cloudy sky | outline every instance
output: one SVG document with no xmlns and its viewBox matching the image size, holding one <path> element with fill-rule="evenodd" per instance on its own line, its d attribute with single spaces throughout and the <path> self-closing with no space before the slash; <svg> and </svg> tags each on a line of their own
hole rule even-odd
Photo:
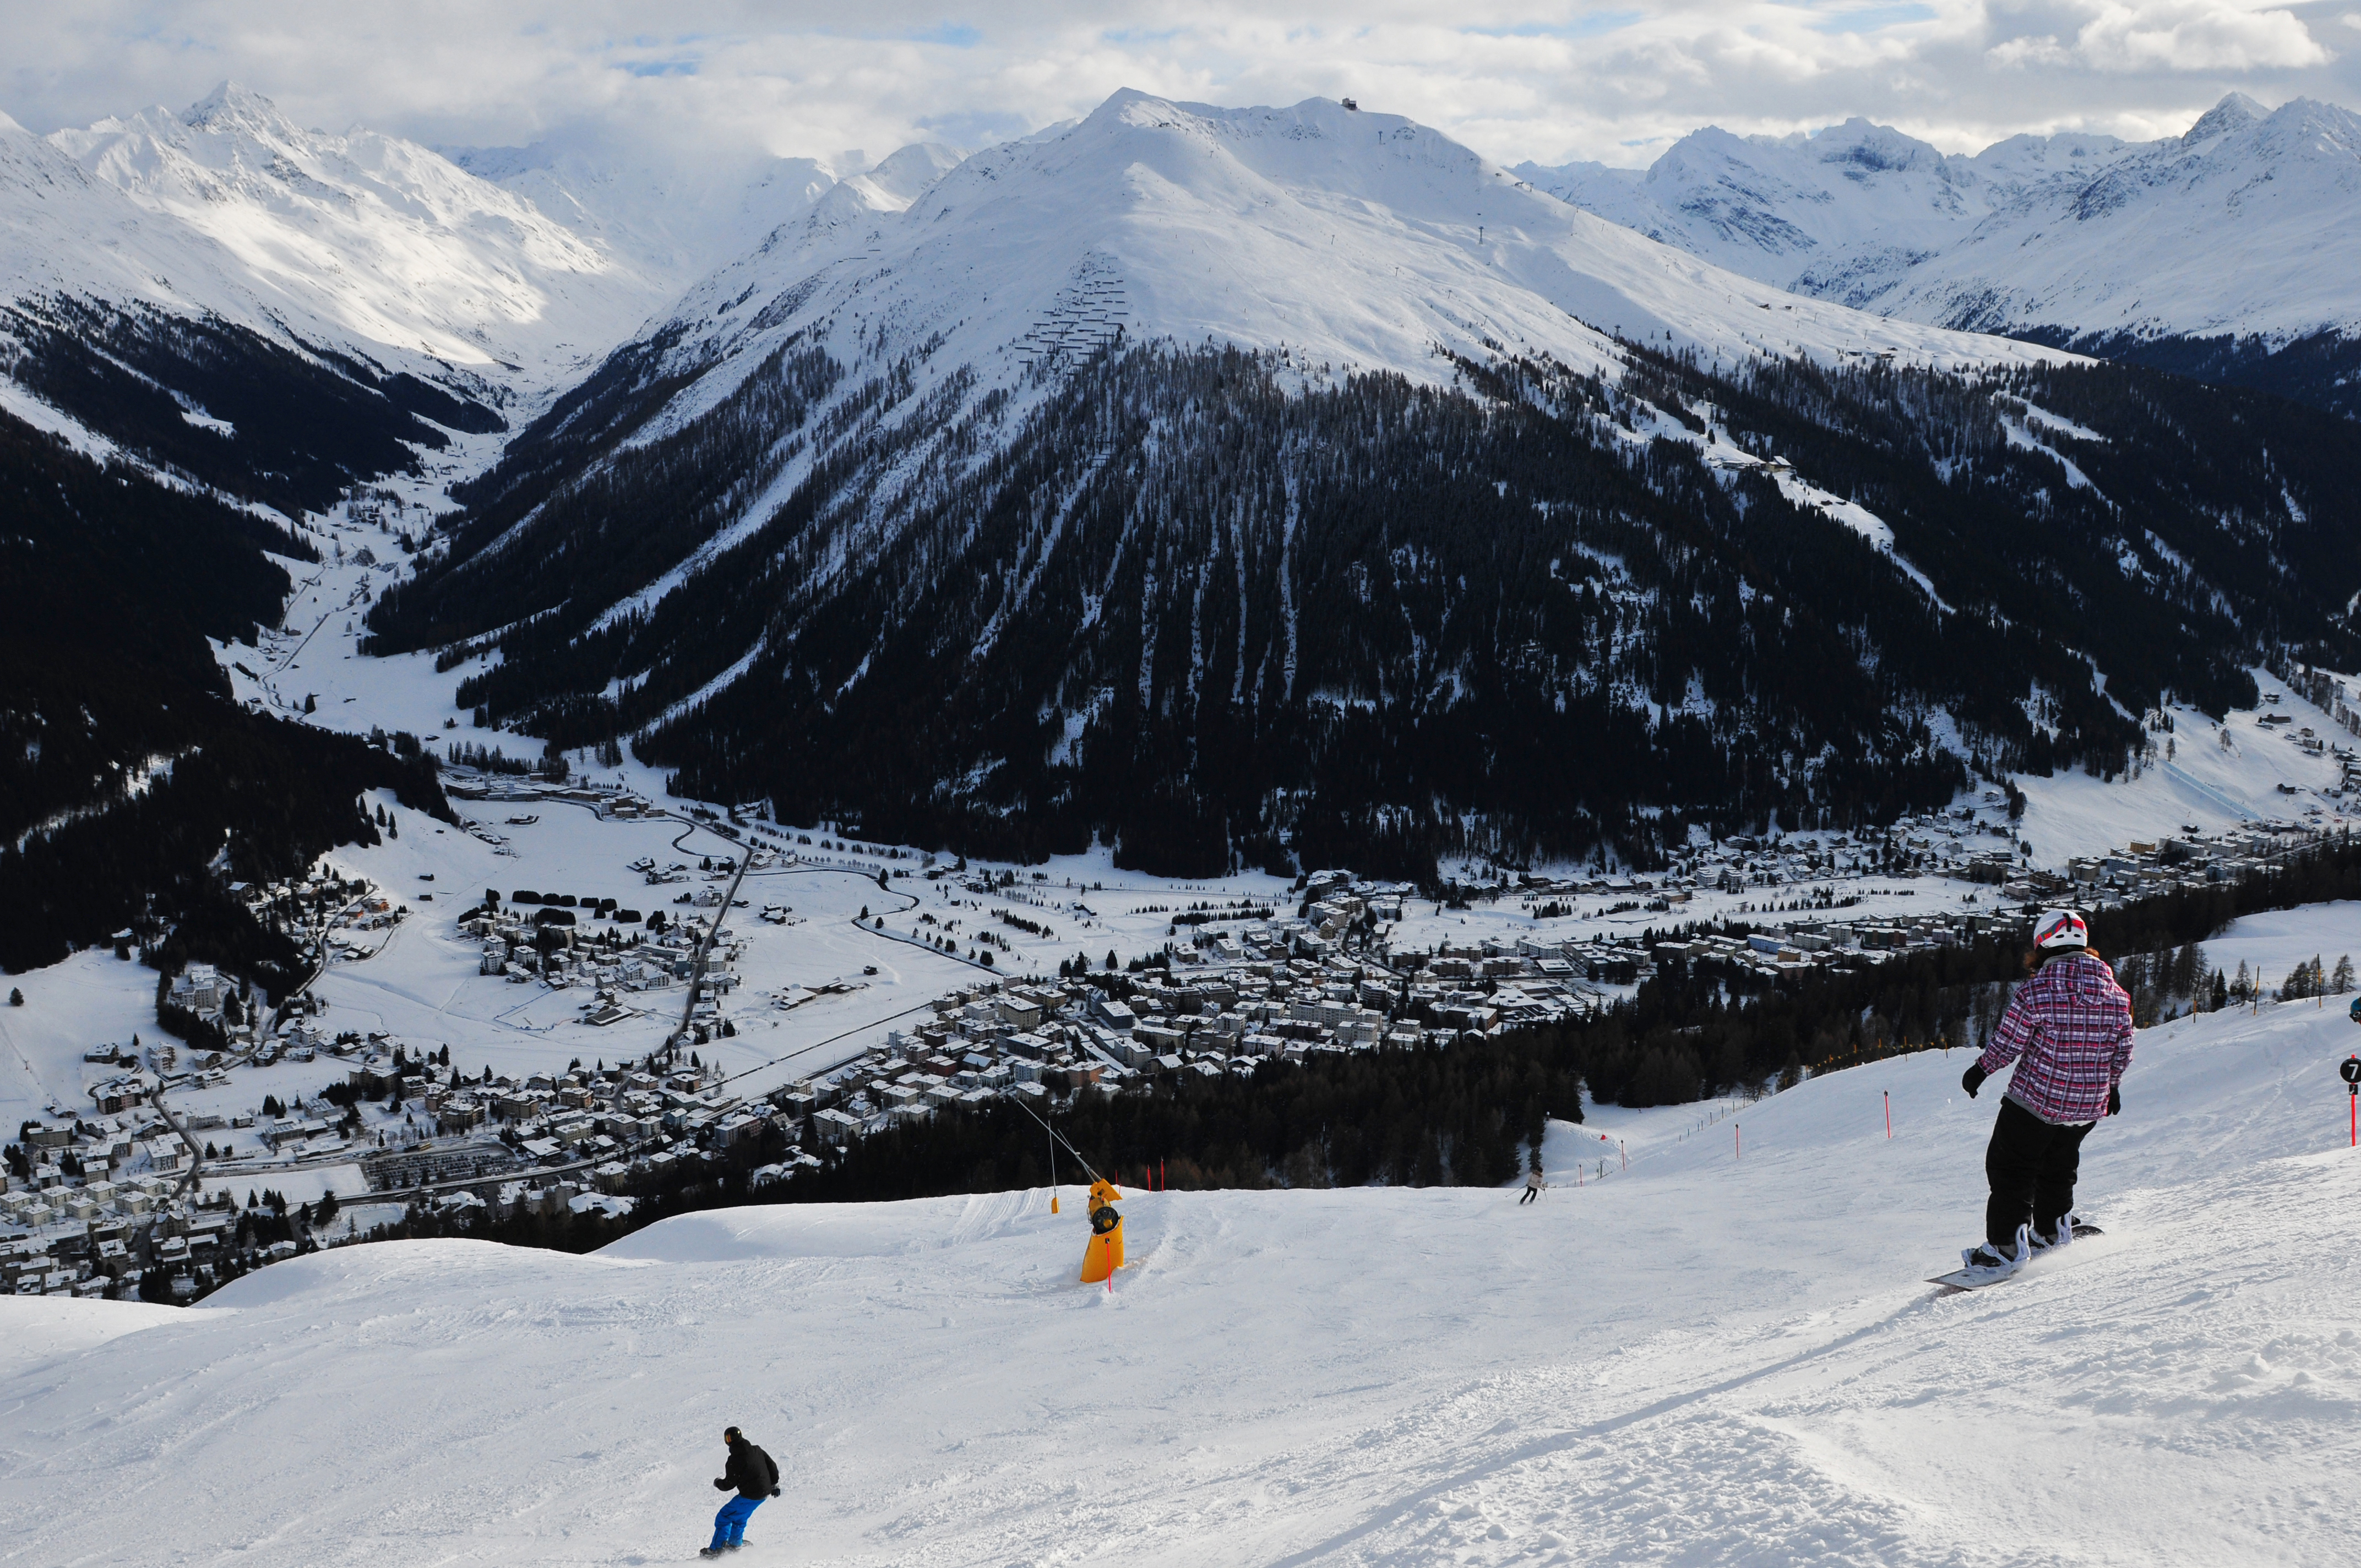
<svg viewBox="0 0 2361 1568">
<path fill-rule="evenodd" d="M 2095 129 L 2136 138 L 2177 133 L 2227 90 L 2272 103 L 2307 94 L 2361 108 L 2361 0 L 1612 0 L 1573 5 L 1199 0 L 1038 0 L 983 8 L 912 0 L 757 5 L 712 0 L 577 0 L 572 4 L 245 0 L 166 5 L 130 0 L 0 0 L 10 46 L 0 64 L 0 109 L 41 132 L 157 104 L 181 107 L 229 78 L 268 94 L 298 121 L 335 130 L 359 124 L 442 145 L 517 145 L 545 137 L 697 156 L 754 151 L 832 158 L 855 148 L 874 156 L 922 137 L 972 147 L 1082 114 L 1120 85 L 1230 105 L 1345 96 L 1440 127 L 1500 161 L 1590 159 L 1636 166 L 1697 125 L 1782 133 L 1863 115 L 1960 151 L 2022 131 Z"/>
</svg>

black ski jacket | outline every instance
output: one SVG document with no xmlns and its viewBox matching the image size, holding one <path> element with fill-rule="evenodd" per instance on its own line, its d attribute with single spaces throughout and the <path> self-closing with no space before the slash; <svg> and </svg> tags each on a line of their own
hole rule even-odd
<svg viewBox="0 0 2361 1568">
<path fill-rule="evenodd" d="M 723 1486 L 734 1487 L 741 1497 L 753 1499 L 768 1498 L 779 1484 L 779 1473 L 774 1463 L 765 1452 L 749 1441 L 741 1438 L 730 1445 L 730 1455 L 722 1480 Z"/>
</svg>

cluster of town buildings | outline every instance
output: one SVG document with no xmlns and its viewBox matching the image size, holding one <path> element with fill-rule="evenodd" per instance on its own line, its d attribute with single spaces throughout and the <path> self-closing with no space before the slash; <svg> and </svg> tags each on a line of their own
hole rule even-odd
<svg viewBox="0 0 2361 1568">
<path fill-rule="evenodd" d="M 474 912 L 460 923 L 460 931 L 480 942 L 479 973 L 557 988 L 579 986 L 590 993 L 582 1007 L 586 1022 L 604 1026 L 633 1015 L 625 993 L 674 989 L 696 977 L 699 945 L 721 917 L 719 890 L 708 888 L 692 896 L 693 905 L 712 911 L 649 927 L 637 909 L 620 908 L 615 900 L 516 890 L 508 902 Z M 719 1000 L 737 988 L 742 941 L 722 927 L 703 953 L 704 981 L 689 1025 L 709 1036 L 722 1025 Z"/>
<path fill-rule="evenodd" d="M 2052 901 L 2089 907 L 2238 878 L 2319 836 L 2317 825 L 2277 823 L 2142 843 L 2049 872 L 2024 867 L 2007 828 L 1967 811 L 1907 818 L 1885 834 L 1807 833 L 1701 844 L 1654 876 L 1521 877 L 1516 894 L 1534 921 L 1512 935 L 1413 946 L 1392 940 L 1412 890 L 1326 872 L 1308 878 L 1293 911 L 1203 905 L 1174 915 L 1163 952 L 1144 966 L 1031 981 L 986 979 L 936 1000 L 926 1021 L 891 1033 L 850 1060 L 760 1096 L 738 1091 L 710 1065 L 644 1064 L 511 1077 L 456 1071 L 445 1053 L 333 1029 L 308 992 L 267 1031 L 226 976 L 193 963 L 168 989 L 171 1003 L 223 1030 L 228 1051 L 166 1046 L 140 1063 L 109 1047 L 92 1051 L 91 1112 L 27 1125 L 0 1183 L 0 1290 L 106 1294 L 145 1268 L 165 1267 L 181 1297 L 207 1288 L 235 1218 L 175 1194 L 208 1133 L 224 1130 L 204 1175 L 356 1158 L 375 1190 L 456 1210 L 496 1205 L 504 1214 L 628 1209 L 632 1197 L 760 1148 L 756 1181 L 780 1179 L 836 1146 L 950 1106 L 1122 1091 L 1180 1075 L 1248 1074 L 1268 1060 L 1426 1043 L 1584 1012 L 1668 961 L 1725 964 L 1771 978 L 1817 964 L 1868 962 L 2021 923 L 2025 905 Z M 465 917 L 487 973 L 588 990 L 588 1022 L 628 1016 L 627 993 L 677 987 L 694 977 L 701 938 L 727 916 L 708 885 L 673 925 L 653 928 L 614 899 L 519 891 Z M 218 1085 L 236 1065 L 281 1060 L 340 1062 L 346 1092 L 269 1115 L 165 1117 L 159 1092 Z M 247 890 L 258 908 L 295 915 L 322 940 L 403 915 L 372 887 L 325 878 Z M 1555 916 L 1626 911 L 1673 916 L 1704 889 L 1760 891 L 1743 935 L 1651 923 L 1642 934 L 1601 935 L 1594 918 L 1554 933 Z M 1933 872 L 1961 879 L 1982 907 L 1946 898 L 1920 914 L 1861 917 L 1839 890 L 1869 875 L 1899 883 Z M 740 945 L 724 927 L 707 951 L 701 1030 L 721 1031 Z M 687 867 L 638 866 L 651 883 L 684 880 Z M 971 892 L 1008 896 L 1006 883 L 976 879 Z"/>
<path fill-rule="evenodd" d="M 223 1229 L 175 1201 L 189 1161 L 185 1146 L 150 1105 L 153 1081 L 136 1074 L 116 1074 L 101 1081 L 93 1114 L 26 1123 L 18 1131 L 0 1181 L 0 1293 L 104 1296 L 140 1268 L 161 1263 L 179 1268 L 212 1257 Z M 116 1065 L 112 1048 L 89 1055 L 110 1068 Z"/>
</svg>

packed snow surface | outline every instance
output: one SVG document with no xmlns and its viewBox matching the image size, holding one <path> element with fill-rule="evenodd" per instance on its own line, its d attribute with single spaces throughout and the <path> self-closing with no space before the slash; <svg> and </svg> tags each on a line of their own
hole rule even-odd
<svg viewBox="0 0 2361 1568">
<path fill-rule="evenodd" d="M 2338 1010 L 2304 1002 L 2189 1019 L 2143 1033 L 2124 1087 L 2125 1111 L 2088 1140 L 2081 1208 L 2108 1230 L 1983 1293 L 1948 1297 L 1924 1283 L 1980 1231 L 1982 1150 L 1997 1102 L 1960 1094 L 1966 1052 L 1929 1053 L 1828 1074 L 1756 1105 L 1601 1112 L 1551 1130 L 1552 1190 L 1528 1208 L 1509 1189 L 1159 1193 L 1131 1189 L 1156 1150 L 1124 1153 L 1130 1264 L 1108 1290 L 1075 1282 L 1086 1229 L 1072 1185 L 1057 1217 L 1041 1190 L 888 1204 L 724 1211 L 677 1218 L 589 1257 L 434 1242 L 340 1250 L 275 1266 L 150 1327 L 113 1303 L 0 1300 L 0 1326 L 32 1351 L 1 1365 L 0 1560 L 34 1563 L 640 1563 L 686 1559 L 706 1536 L 724 1424 L 741 1424 L 781 1463 L 786 1495 L 754 1514 L 746 1562 L 873 1563 L 2332 1563 L 2350 1560 L 2346 1487 L 2361 1456 L 2361 1341 L 2350 1221 L 2361 1187 L 2335 1064 L 2361 1037 Z"/>
</svg>

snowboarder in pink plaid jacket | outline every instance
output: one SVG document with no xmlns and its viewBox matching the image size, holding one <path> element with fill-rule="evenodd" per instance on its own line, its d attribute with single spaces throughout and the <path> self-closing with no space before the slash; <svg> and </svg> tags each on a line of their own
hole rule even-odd
<svg viewBox="0 0 2361 1568">
<path fill-rule="evenodd" d="M 2030 1250 L 2069 1241 L 2081 1143 L 2100 1118 L 2121 1112 L 2120 1081 L 2131 1057 L 2134 1033 L 2128 997 L 2103 959 L 2090 948 L 2086 925 L 2075 912 L 2053 909 L 2037 922 L 2033 976 L 2018 987 L 1980 1059 L 1964 1073 L 1961 1085 L 1972 1098 L 1989 1075 L 2015 1061 L 1985 1159 L 1990 1190 L 1984 1246 L 1969 1257 L 1971 1266 L 1996 1266 L 2023 1261 Z"/>
</svg>

